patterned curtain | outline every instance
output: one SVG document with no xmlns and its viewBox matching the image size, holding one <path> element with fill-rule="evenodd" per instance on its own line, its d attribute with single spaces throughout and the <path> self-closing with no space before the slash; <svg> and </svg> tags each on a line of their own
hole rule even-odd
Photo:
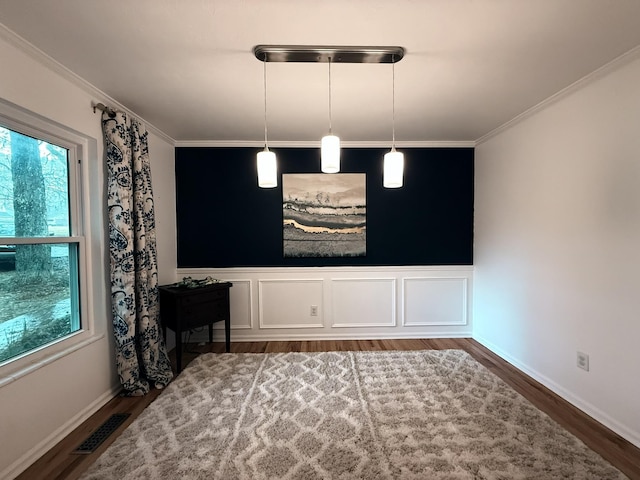
<svg viewBox="0 0 640 480">
<path fill-rule="evenodd" d="M 103 112 L 102 123 L 105 138 L 108 173 L 107 202 L 109 221 L 109 240 L 111 272 L 111 298 L 118 373 L 126 394 L 132 396 L 143 395 L 148 392 L 151 384 L 158 388 L 165 387 L 173 376 L 159 322 L 159 305 L 154 206 L 146 128 L 135 118 L 129 119 L 124 112 Z"/>
</svg>

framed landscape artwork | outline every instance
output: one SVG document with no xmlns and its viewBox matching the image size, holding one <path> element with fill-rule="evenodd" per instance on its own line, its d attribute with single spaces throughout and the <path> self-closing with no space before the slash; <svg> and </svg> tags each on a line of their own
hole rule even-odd
<svg viewBox="0 0 640 480">
<path fill-rule="evenodd" d="M 366 255 L 366 174 L 284 174 L 282 182 L 283 190 L 283 243 L 284 257 L 353 257 Z"/>
</svg>

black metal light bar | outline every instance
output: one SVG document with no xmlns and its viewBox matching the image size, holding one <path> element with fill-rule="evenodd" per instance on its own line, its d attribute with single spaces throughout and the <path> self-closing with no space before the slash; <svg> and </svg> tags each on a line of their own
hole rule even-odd
<svg viewBox="0 0 640 480">
<path fill-rule="evenodd" d="M 401 60 L 405 53 L 405 48 L 396 46 L 328 46 L 306 45 L 256 45 L 253 50 L 254 54 L 258 60 L 266 62 L 309 62 L 316 63 L 329 62 L 329 57 L 332 63 L 395 63 Z"/>
</svg>

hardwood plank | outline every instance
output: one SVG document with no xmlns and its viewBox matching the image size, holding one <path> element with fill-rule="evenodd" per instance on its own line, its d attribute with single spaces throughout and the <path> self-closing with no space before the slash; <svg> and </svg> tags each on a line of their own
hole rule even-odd
<svg viewBox="0 0 640 480">
<path fill-rule="evenodd" d="M 321 351 L 348 351 L 460 349 L 465 351 L 541 410 L 632 479 L 640 480 L 640 449 L 585 414 L 474 340 L 466 338 L 438 339 L 394 339 L 374 340 L 263 342 L 236 342 L 231 344 L 231 351 L 235 353 L 289 352 L 294 351 L 316 352 Z M 20 475 L 17 480 L 76 480 L 118 436 L 162 391 L 155 390 L 143 397 L 117 397 L 113 399 Z M 86 455 L 79 455 L 71 453 L 84 439 L 114 413 L 131 413 L 130 418 L 93 453 Z M 201 353 L 208 352 L 221 353 L 225 351 L 223 342 L 202 345 L 188 344 L 183 355 L 184 367 Z M 172 351 L 170 357 L 175 365 L 175 357 Z"/>
</svg>

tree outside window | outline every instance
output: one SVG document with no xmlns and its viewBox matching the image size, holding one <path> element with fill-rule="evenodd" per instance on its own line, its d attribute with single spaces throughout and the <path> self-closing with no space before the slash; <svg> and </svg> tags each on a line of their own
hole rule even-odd
<svg viewBox="0 0 640 480">
<path fill-rule="evenodd" d="M 80 329 L 78 271 L 78 239 L 72 236 L 69 179 L 69 151 L 65 148 L 0 126 L 0 364 L 65 337 Z"/>
</svg>

